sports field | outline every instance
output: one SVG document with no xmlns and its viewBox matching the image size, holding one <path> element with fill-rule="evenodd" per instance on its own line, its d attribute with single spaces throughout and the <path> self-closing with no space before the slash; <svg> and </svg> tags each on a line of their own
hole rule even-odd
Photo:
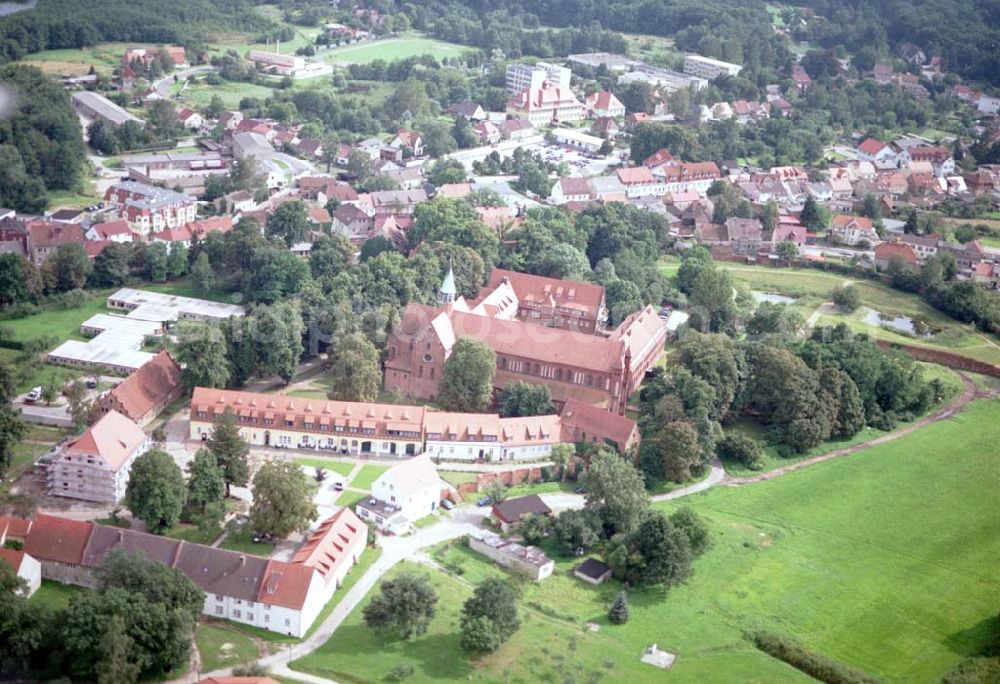
<svg viewBox="0 0 1000 684">
<path fill-rule="evenodd" d="M 522 629 L 496 654 L 470 661 L 458 647 L 458 618 L 461 603 L 483 576 L 501 572 L 486 559 L 458 546 L 436 550 L 432 558 L 453 573 L 412 565 L 395 569 L 427 573 L 439 594 L 438 612 L 427 634 L 405 642 L 386 641 L 366 630 L 356 609 L 328 643 L 294 665 L 297 669 L 345 682 L 380 681 L 399 665 L 414 666 L 413 681 L 514 681 L 753 682 L 810 681 L 803 674 L 755 649 L 743 635 L 758 628 L 790 637 L 819 653 L 891 681 L 932 682 L 985 643 L 995 613 L 1000 582 L 994 570 L 1000 557 L 1000 523 L 994 507 L 1000 464 L 994 453 L 1000 435 L 1000 400 L 980 400 L 955 416 L 893 442 L 763 483 L 737 488 L 718 487 L 686 500 L 710 523 L 714 546 L 696 562 L 693 580 L 664 597 L 659 591 L 635 591 L 630 595 L 631 619 L 626 626 L 610 626 L 604 614 L 618 586 L 614 581 L 595 588 L 571 577 L 576 558 L 557 557 L 556 574 L 540 583 L 525 582 L 521 604 Z M 669 675 L 639 662 L 638 655 L 651 642 L 678 655 Z M 661 505 L 668 511 L 680 504 Z"/>
<path fill-rule="evenodd" d="M 471 48 L 419 36 L 405 36 L 374 41 L 370 41 L 319 52 L 318 56 L 328 62 L 344 64 L 365 64 L 378 59 L 390 61 L 428 54 L 433 56 L 439 60 L 459 56 Z"/>
</svg>

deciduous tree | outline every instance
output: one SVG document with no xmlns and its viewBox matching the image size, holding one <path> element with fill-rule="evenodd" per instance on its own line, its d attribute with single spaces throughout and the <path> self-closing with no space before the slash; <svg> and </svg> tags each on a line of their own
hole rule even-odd
<svg viewBox="0 0 1000 684">
<path fill-rule="evenodd" d="M 492 349 L 482 341 L 468 337 L 462 337 L 456 341 L 444 366 L 439 387 L 438 402 L 447 410 L 471 412 L 481 412 L 489 406 L 492 400 L 493 378 L 496 368 L 496 356 Z"/>
<path fill-rule="evenodd" d="M 486 640 L 482 638 L 483 626 L 480 624 L 483 618 L 492 623 L 501 644 L 517 631 L 520 626 L 517 610 L 517 592 L 514 587 L 508 580 L 498 577 L 490 577 L 483 581 L 474 591 L 473 596 L 466 600 L 463 606 L 461 621 L 463 637 L 463 647 L 468 649 L 479 648 Z M 467 629 L 471 634 L 466 636 Z"/>
<path fill-rule="evenodd" d="M 317 510 L 300 466 L 288 461 L 269 461 L 262 465 L 253 479 L 253 499 L 250 511 L 250 521 L 254 530 L 260 533 L 270 533 L 279 538 L 284 538 L 294 531 L 306 529 L 311 521 L 317 518 Z"/>
<path fill-rule="evenodd" d="M 403 640 L 424 634 L 435 614 L 438 597 L 425 576 L 411 573 L 404 573 L 393 578 L 385 580 L 381 583 L 379 592 L 362 611 L 363 619 L 368 627 L 377 632 L 386 633 Z"/>
<path fill-rule="evenodd" d="M 605 532 L 609 535 L 629 532 L 637 526 L 648 504 L 648 499 L 642 477 L 633 465 L 612 450 L 602 446 L 591 458 L 588 470 L 583 478 L 586 489 L 586 507 L 596 513 L 601 520 Z"/>
<path fill-rule="evenodd" d="M 187 495 L 183 474 L 170 455 L 160 449 L 153 449 L 136 458 L 132 465 L 126 492 L 125 503 L 132 513 L 139 519 L 146 523 L 148 529 L 155 534 L 162 534 L 179 521 Z"/>
</svg>

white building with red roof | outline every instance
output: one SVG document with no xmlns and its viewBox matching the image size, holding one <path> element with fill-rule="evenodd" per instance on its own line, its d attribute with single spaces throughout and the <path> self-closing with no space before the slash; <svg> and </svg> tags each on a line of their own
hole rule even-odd
<svg viewBox="0 0 1000 684">
<path fill-rule="evenodd" d="M 905 151 L 898 151 L 893 146 L 873 138 L 867 138 L 857 146 L 857 159 L 870 162 L 878 169 L 893 169 L 908 161 L 909 157 Z"/>
<path fill-rule="evenodd" d="M 134 241 L 135 235 L 130 228 L 127 221 L 123 220 L 115 220 L 106 222 L 92 224 L 85 233 L 86 239 L 92 241 L 106 241 L 124 243 L 130 243 Z"/>
<path fill-rule="evenodd" d="M 586 202 L 591 200 L 593 195 L 587 178 L 570 177 L 560 178 L 554 185 L 549 196 L 549 202 L 556 205 L 561 205 L 570 202 Z"/>
<path fill-rule="evenodd" d="M 552 85 L 546 82 L 539 88 L 527 88 L 507 102 L 506 113 L 512 117 L 526 119 L 535 127 L 557 121 L 564 122 L 578 121 L 585 119 L 585 107 L 569 89 Z"/>
<path fill-rule="evenodd" d="M 405 461 L 387 470 L 374 481 L 371 488 L 372 496 L 358 502 L 357 511 L 361 519 L 373 522 L 381 529 L 394 534 L 400 534 L 409 530 L 413 523 L 436 511 L 441 497 L 441 493 L 444 486 L 430 457 L 426 454 Z"/>
<path fill-rule="evenodd" d="M 606 90 L 602 90 L 591 94 L 585 98 L 585 103 L 588 113 L 591 118 L 607 117 L 616 118 L 625 117 L 626 108 L 623 103 L 612 93 Z"/>
</svg>

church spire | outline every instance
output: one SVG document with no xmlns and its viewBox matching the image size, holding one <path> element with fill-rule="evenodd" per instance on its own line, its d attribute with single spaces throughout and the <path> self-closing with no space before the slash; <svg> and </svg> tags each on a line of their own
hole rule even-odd
<svg viewBox="0 0 1000 684">
<path fill-rule="evenodd" d="M 453 304 L 456 298 L 457 292 L 454 273 L 451 265 L 449 262 L 449 270 L 443 281 L 439 294 L 438 301 L 439 305 L 446 305 Z"/>
</svg>

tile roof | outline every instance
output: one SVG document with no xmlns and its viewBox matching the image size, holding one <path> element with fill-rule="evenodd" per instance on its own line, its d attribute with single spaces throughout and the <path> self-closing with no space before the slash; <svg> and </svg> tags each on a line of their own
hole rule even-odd
<svg viewBox="0 0 1000 684">
<path fill-rule="evenodd" d="M 607 111 L 616 110 L 620 109 L 624 112 L 624 104 L 612 93 L 605 90 L 601 90 L 586 96 L 585 103 L 588 108 Z"/>
<path fill-rule="evenodd" d="M 225 215 L 210 217 L 189 223 L 187 227 L 193 236 L 203 237 L 212 232 L 229 233 L 233 228 L 232 216 Z"/>
<path fill-rule="evenodd" d="M 617 175 L 622 184 L 627 186 L 630 185 L 651 184 L 656 182 L 649 168 L 645 166 L 634 167 L 618 168 Z"/>
<path fill-rule="evenodd" d="M 367 539 L 367 526 L 350 508 L 344 507 L 322 522 L 315 530 L 311 532 L 301 547 L 295 552 L 290 561 L 293 564 L 301 564 L 315 569 L 326 579 L 346 563 L 350 565 L 353 561 L 349 554 L 349 550 L 362 535 Z"/>
<path fill-rule="evenodd" d="M 314 573 L 314 568 L 272 560 L 267 562 L 263 577 L 255 600 L 273 605 L 294 609 L 301 609 L 304 605 Z"/>
<path fill-rule="evenodd" d="M 605 299 L 604 287 L 598 284 L 576 281 L 516 272 L 495 267 L 487 284 L 480 292 L 477 301 L 483 300 L 505 282 L 509 284 L 520 301 L 529 305 L 554 306 L 577 310 L 593 318 L 597 317 Z M 580 193 L 589 195 L 589 191 Z"/>
<path fill-rule="evenodd" d="M 93 523 L 61 518 L 44 514 L 37 514 L 30 524 L 25 540 L 24 549 L 27 553 L 40 561 L 50 561 L 78 565 L 82 563 L 84 552 L 94 527 Z"/>
<path fill-rule="evenodd" d="M 537 495 L 530 495 L 512 499 L 507 499 L 493 506 L 492 514 L 503 522 L 510 523 L 515 523 L 521 520 L 527 514 L 548 515 L 552 513 L 551 508 Z"/>
<path fill-rule="evenodd" d="M 906 244 L 885 242 L 876 246 L 874 250 L 875 258 L 881 260 L 888 260 L 894 257 L 899 257 L 909 264 L 914 265 L 918 264 L 918 258 L 913 248 Z"/>
<path fill-rule="evenodd" d="M 623 451 L 636 429 L 636 423 L 632 419 L 591 405 L 573 398 L 567 401 L 562 410 L 561 417 L 564 426 L 572 430 L 579 428 L 587 432 L 610 440 L 616 443 Z"/>
<path fill-rule="evenodd" d="M 589 197 L 591 194 L 590 184 L 586 178 L 566 177 L 558 181 L 563 196 L 574 196 L 581 195 Z"/>
<path fill-rule="evenodd" d="M 95 525 L 83 554 L 82 565 L 93 567 L 99 566 L 112 551 L 121 550 L 131 553 L 139 553 L 145 558 L 165 564 L 172 565 L 183 542 L 167 537 L 105 525 Z"/>
<path fill-rule="evenodd" d="M 266 574 L 269 561 L 264 558 L 196 544 L 183 543 L 174 565 L 203 590 L 210 594 L 217 594 L 250 601 L 258 601 L 259 588 Z"/>
<path fill-rule="evenodd" d="M 869 155 L 875 155 L 887 146 L 886 144 L 874 138 L 868 138 L 858 145 L 858 150 Z"/>
<path fill-rule="evenodd" d="M 129 227 L 128 222 L 124 220 L 116 220 L 114 221 L 96 223 L 91 226 L 91 230 L 95 231 L 100 239 L 108 239 L 116 235 L 132 235 L 132 231 Z"/>
<path fill-rule="evenodd" d="M 4 548 L 0 547 L 0 561 L 6 561 L 13 569 L 16 574 L 19 570 L 22 562 L 26 554 L 23 550 L 17 550 L 9 548 Z"/>
<path fill-rule="evenodd" d="M 68 443 L 60 456 L 82 454 L 97 456 L 104 460 L 114 470 L 118 470 L 146 440 L 147 436 L 135 422 L 115 410 L 111 410 L 90 427 L 80 436 Z"/>
<path fill-rule="evenodd" d="M 136 421 L 141 420 L 149 411 L 162 402 L 181 385 L 181 368 L 166 350 L 163 350 L 113 388 L 109 393 L 119 404 L 126 416 Z"/>
</svg>

